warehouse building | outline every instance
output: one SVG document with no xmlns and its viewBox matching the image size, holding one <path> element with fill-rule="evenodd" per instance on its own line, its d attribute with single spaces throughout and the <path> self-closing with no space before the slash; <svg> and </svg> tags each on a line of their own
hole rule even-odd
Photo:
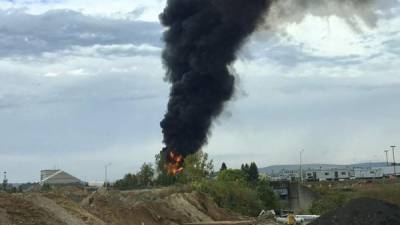
<svg viewBox="0 0 400 225">
<path fill-rule="evenodd" d="M 308 170 L 302 175 L 304 176 L 305 174 L 305 180 L 310 181 L 333 181 L 353 179 L 372 179 L 383 178 L 384 174 L 382 169 L 380 168 L 359 168 L 337 169 L 333 168 L 331 169 Z"/>
<path fill-rule="evenodd" d="M 53 185 L 84 185 L 85 183 L 79 179 L 62 170 L 42 170 L 41 172 L 40 181 L 41 179 L 40 184 L 42 185 L 46 184 Z"/>
<path fill-rule="evenodd" d="M 387 167 L 382 167 L 378 168 L 330 168 L 308 169 L 302 170 L 302 181 L 336 181 L 360 179 L 379 179 L 393 174 L 393 168 Z M 272 181 L 289 181 L 300 180 L 300 170 L 283 170 L 278 173 L 272 174 L 268 177 Z M 400 166 L 396 173 L 399 174 L 400 170 Z"/>
<path fill-rule="evenodd" d="M 357 179 L 369 179 L 382 178 L 384 177 L 384 173 L 383 169 L 379 168 L 363 169 L 357 168 L 355 169 L 354 170 L 354 177 Z"/>
<path fill-rule="evenodd" d="M 320 169 L 316 170 L 307 170 L 303 176 L 305 175 L 305 180 L 310 181 L 322 181 L 341 180 L 349 179 L 352 175 L 352 171 L 347 169 Z"/>
</svg>

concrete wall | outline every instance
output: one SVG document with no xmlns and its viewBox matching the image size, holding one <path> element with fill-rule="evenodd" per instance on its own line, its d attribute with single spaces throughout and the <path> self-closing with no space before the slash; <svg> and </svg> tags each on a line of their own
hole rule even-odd
<svg viewBox="0 0 400 225">
<path fill-rule="evenodd" d="M 295 210 L 295 213 L 300 213 L 304 212 L 310 208 L 312 204 L 312 203 L 316 198 L 316 194 L 309 188 L 297 182 L 291 182 L 288 187 L 289 193 L 289 197 L 288 199 L 289 203 L 289 207 L 294 210 Z"/>
</svg>

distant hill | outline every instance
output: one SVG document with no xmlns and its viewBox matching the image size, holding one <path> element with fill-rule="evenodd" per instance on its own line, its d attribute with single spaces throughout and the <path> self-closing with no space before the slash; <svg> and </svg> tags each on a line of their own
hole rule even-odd
<svg viewBox="0 0 400 225">
<path fill-rule="evenodd" d="M 382 167 L 386 166 L 386 162 L 375 162 L 371 163 L 366 163 L 350 164 L 346 165 L 330 164 L 303 164 L 302 167 L 304 170 L 311 169 L 318 169 L 323 168 L 321 169 L 339 168 L 337 169 L 346 168 L 355 168 L 353 167 L 361 168 L 378 167 Z M 259 167 L 259 172 L 262 173 L 269 173 L 278 172 L 282 170 L 298 170 L 299 168 L 299 164 L 291 164 L 287 165 L 276 165 L 260 168 Z"/>
</svg>

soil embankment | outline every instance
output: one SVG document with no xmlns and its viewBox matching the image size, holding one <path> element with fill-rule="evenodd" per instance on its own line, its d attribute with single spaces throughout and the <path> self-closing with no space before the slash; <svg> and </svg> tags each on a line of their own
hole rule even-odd
<svg viewBox="0 0 400 225">
<path fill-rule="evenodd" d="M 0 194 L 0 225 L 22 224 L 33 225 L 69 225 L 62 220 L 52 213 L 41 207 L 26 199 L 24 195 L 20 195 Z"/>
<path fill-rule="evenodd" d="M 181 223 L 241 219 L 238 215 L 218 207 L 212 200 L 201 194 L 196 192 L 178 192 L 173 189 L 160 189 L 129 191 L 109 191 L 101 190 L 91 194 L 86 192 L 82 189 L 68 190 L 46 193 L 4 194 L 0 194 L 0 225 L 20 224 L 29 225 L 146 225 L 177 225 Z"/>
</svg>

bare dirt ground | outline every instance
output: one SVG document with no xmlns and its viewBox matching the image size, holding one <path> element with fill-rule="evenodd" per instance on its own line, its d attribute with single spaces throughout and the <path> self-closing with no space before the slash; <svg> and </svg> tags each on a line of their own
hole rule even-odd
<svg viewBox="0 0 400 225">
<path fill-rule="evenodd" d="M 39 225 L 68 225 L 55 215 L 25 199 L 23 195 L 18 195 L 0 194 L 0 225 L 12 225 L 16 224 Z"/>
<path fill-rule="evenodd" d="M 310 224 L 311 225 L 396 225 L 400 224 L 400 208 L 393 204 L 379 200 L 374 199 L 370 198 L 357 198 L 359 199 L 354 199 L 349 202 L 342 207 L 329 212 Z"/>
<path fill-rule="evenodd" d="M 93 214 L 100 218 L 108 224 L 124 225 L 129 224 L 161 225 L 162 224 L 168 225 L 179 224 L 186 222 L 193 222 L 221 220 L 238 219 L 238 217 L 232 213 L 217 207 L 214 202 L 209 199 L 205 196 L 195 192 L 187 193 L 175 193 L 169 189 L 155 189 L 157 190 L 145 191 L 115 192 L 98 192 L 88 197 L 87 201 L 83 201 L 83 207 Z"/>
<path fill-rule="evenodd" d="M 178 191 L 174 189 L 158 189 L 134 191 L 110 191 L 102 190 L 92 193 L 88 193 L 81 189 L 75 188 L 44 193 L 0 194 L 0 225 L 12 225 L 16 224 L 31 225 L 176 225 L 189 222 L 196 222 L 213 221 L 245 219 L 233 213 L 220 208 L 211 200 L 205 196 L 196 192 L 192 192 Z"/>
</svg>

